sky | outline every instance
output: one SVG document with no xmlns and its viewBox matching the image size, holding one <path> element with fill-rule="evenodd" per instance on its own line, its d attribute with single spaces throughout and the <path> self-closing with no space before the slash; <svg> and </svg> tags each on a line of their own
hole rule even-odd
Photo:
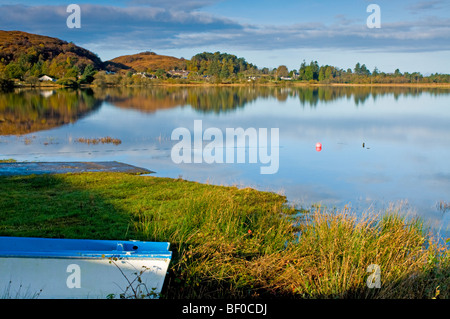
<svg viewBox="0 0 450 319">
<path fill-rule="evenodd" d="M 275 68 L 285 64 L 290 70 L 299 68 L 302 62 L 317 61 L 319 65 L 332 65 L 344 69 L 353 68 L 357 62 L 364 64 L 372 71 L 375 67 L 384 72 L 393 72 L 398 68 L 403 72 L 420 72 L 425 75 L 432 73 L 450 73 L 450 0 L 398 0 L 394 1 L 380 0 L 307 0 L 181 0 L 121 0 L 99 1 L 72 0 L 68 1 L 30 0 L 16 1 L 0 0 L 0 30 L 17 30 L 54 37 L 73 42 L 97 54 L 104 61 L 123 55 L 147 51 L 189 59 L 197 53 L 219 51 L 236 55 L 259 67 Z M 80 5 L 80 28 L 68 28 L 66 21 L 72 12 L 66 12 L 69 4 Z M 366 10 L 370 4 L 378 4 L 380 28 L 370 28 L 366 21 L 375 12 Z"/>
</svg>

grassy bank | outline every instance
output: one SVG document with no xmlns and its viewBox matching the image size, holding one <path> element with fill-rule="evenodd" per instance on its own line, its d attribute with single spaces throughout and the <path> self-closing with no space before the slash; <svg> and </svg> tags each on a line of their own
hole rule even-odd
<svg viewBox="0 0 450 319">
<path fill-rule="evenodd" d="M 448 298 L 450 285 L 450 260 L 447 248 L 440 246 L 429 237 L 418 221 L 404 220 L 393 212 L 387 212 L 378 218 L 355 219 L 349 211 L 329 212 L 318 207 L 311 212 L 300 212 L 287 205 L 285 198 L 276 194 L 232 187 L 213 186 L 173 179 L 115 173 L 88 173 L 78 174 L 0 177 L 0 235 L 106 239 L 132 239 L 171 242 L 173 258 L 163 291 L 163 298 L 357 298 Z M 366 270 L 371 263 L 379 265 L 381 272 L 381 288 L 368 289 L 366 282 L 371 273 Z"/>
</svg>

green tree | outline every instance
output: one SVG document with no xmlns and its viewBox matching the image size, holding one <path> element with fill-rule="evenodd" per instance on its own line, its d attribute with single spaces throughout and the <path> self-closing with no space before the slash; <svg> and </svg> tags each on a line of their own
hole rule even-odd
<svg viewBox="0 0 450 319">
<path fill-rule="evenodd" d="M 377 67 L 375 67 L 372 73 L 372 75 L 376 76 L 379 75 L 379 71 Z"/>
<path fill-rule="evenodd" d="M 88 84 L 93 82 L 94 81 L 94 77 L 96 73 L 96 71 L 93 65 L 89 64 L 84 68 L 84 70 L 80 80 L 80 83 L 84 84 Z"/>
<path fill-rule="evenodd" d="M 324 67 L 321 67 L 319 73 L 318 79 L 320 82 L 325 80 L 325 74 Z"/>
<path fill-rule="evenodd" d="M 167 76 L 167 74 L 165 70 L 163 69 L 159 69 L 155 72 L 155 76 L 160 79 L 166 78 Z"/>
<path fill-rule="evenodd" d="M 12 62 L 13 63 L 9 63 L 6 67 L 6 76 L 11 79 L 22 79 L 23 76 L 25 72 L 22 69 L 18 63 Z"/>
<path fill-rule="evenodd" d="M 308 67 L 307 65 L 305 69 L 304 76 L 305 80 L 309 81 L 314 79 L 314 73 L 312 68 L 309 64 Z"/>
<path fill-rule="evenodd" d="M 312 73 L 312 79 L 314 80 L 318 80 L 319 76 L 319 72 L 320 68 L 317 61 L 311 61 L 310 66 Z"/>
<path fill-rule="evenodd" d="M 24 80 L 26 80 L 24 81 L 32 86 L 37 86 L 39 83 L 39 78 L 35 76 L 31 75 L 27 76 L 25 76 Z"/>
<path fill-rule="evenodd" d="M 219 76 L 221 69 L 221 67 L 218 61 L 219 60 L 214 59 L 209 65 L 209 66 L 207 70 L 207 74 L 213 76 Z"/>
<path fill-rule="evenodd" d="M 299 79 L 302 80 L 306 80 L 305 72 L 306 68 L 306 63 L 304 59 L 300 66 L 299 71 Z"/>
<path fill-rule="evenodd" d="M 78 76 L 79 72 L 79 68 L 76 66 L 74 66 L 68 69 L 67 70 L 64 75 L 65 78 L 76 78 Z"/>
<path fill-rule="evenodd" d="M 332 67 L 328 66 L 327 65 L 325 72 L 325 79 L 329 79 L 333 77 L 333 71 Z"/>
<path fill-rule="evenodd" d="M 220 73 L 220 77 L 225 79 L 230 77 L 230 74 L 228 65 L 225 61 L 224 63 L 223 61 L 222 66 Z"/>
<path fill-rule="evenodd" d="M 360 69 L 361 75 L 370 76 L 371 74 L 371 73 L 367 68 L 365 64 L 361 65 L 361 71 Z"/>
</svg>

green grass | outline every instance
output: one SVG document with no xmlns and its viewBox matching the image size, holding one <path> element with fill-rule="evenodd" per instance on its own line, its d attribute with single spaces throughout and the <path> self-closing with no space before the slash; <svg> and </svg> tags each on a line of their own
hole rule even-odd
<svg viewBox="0 0 450 319">
<path fill-rule="evenodd" d="M 0 236 L 22 236 L 105 239 L 130 239 L 171 242 L 173 257 L 163 291 L 164 298 L 362 298 L 448 298 L 450 283 L 450 260 L 447 246 L 440 245 L 425 233 L 426 229 L 418 220 L 407 220 L 395 211 L 382 213 L 380 217 L 356 218 L 347 210 L 338 212 L 325 210 L 318 206 L 310 211 L 299 211 L 287 205 L 285 196 L 248 189 L 207 185 L 182 180 L 115 173 L 87 173 L 77 174 L 0 177 Z M 367 268 L 372 263 L 380 266 L 382 288 L 368 289 L 366 282 L 369 275 Z"/>
</svg>

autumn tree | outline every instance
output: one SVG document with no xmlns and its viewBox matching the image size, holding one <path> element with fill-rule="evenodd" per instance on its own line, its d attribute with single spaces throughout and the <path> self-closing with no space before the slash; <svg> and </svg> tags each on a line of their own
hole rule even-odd
<svg viewBox="0 0 450 319">
<path fill-rule="evenodd" d="M 284 65 L 280 65 L 277 69 L 276 73 L 278 78 L 285 77 L 287 77 L 289 74 L 288 68 Z"/>
</svg>

